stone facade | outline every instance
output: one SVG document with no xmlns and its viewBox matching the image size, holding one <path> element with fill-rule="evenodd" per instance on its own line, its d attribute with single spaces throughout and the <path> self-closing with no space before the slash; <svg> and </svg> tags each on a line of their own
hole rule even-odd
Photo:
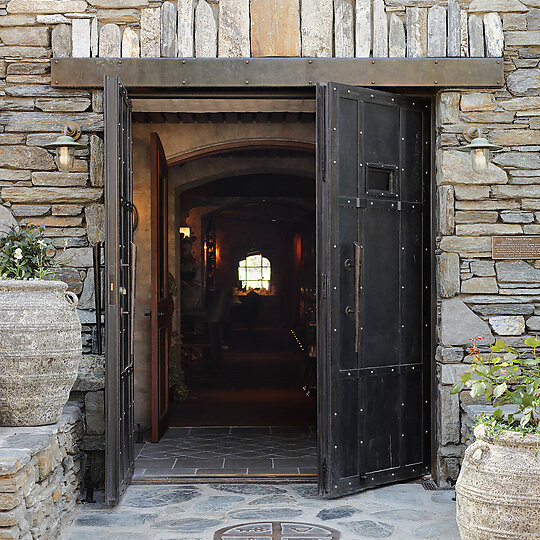
<svg viewBox="0 0 540 540">
<path fill-rule="evenodd" d="M 0 538 L 5 539 L 37 540 L 58 538 L 62 527 L 70 523 L 80 492 L 83 464 L 83 454 L 80 448 L 80 440 L 82 433 L 82 419 L 80 411 L 76 405 L 67 404 L 60 420 L 56 425 L 33 428 L 0 428 Z"/>
<path fill-rule="evenodd" d="M 537 0 L 450 0 L 446 3 L 427 0 L 312 0 L 272 0 L 264 3 L 254 0 L 185 0 L 166 2 L 158 0 L 0 0 L 0 205 L 0 226 L 13 218 L 47 226 L 47 235 L 60 252 L 66 245 L 70 262 L 61 276 L 80 297 L 84 352 L 91 352 L 91 335 L 94 324 L 91 243 L 103 238 L 103 95 L 99 87 L 92 91 L 53 89 L 50 85 L 50 58 L 72 56 L 137 57 L 297 55 L 308 56 L 386 56 L 405 57 L 442 56 L 503 57 L 505 80 L 501 89 L 444 89 L 437 92 L 436 123 L 437 256 L 438 346 L 436 358 L 438 393 L 438 479 L 455 479 L 464 442 L 458 408 L 469 396 L 449 396 L 449 387 L 467 363 L 467 342 L 472 333 L 502 336 L 515 346 L 540 328 L 540 262 L 491 260 L 491 236 L 540 233 L 540 11 Z M 51 154 L 42 147 L 56 138 L 63 124 L 71 120 L 80 123 L 89 150 L 79 151 L 72 174 L 57 174 Z M 491 142 L 504 146 L 485 175 L 473 174 L 467 157 L 454 150 L 464 143 L 463 129 L 477 123 Z M 101 410 L 99 395 L 76 395 L 89 411 Z M 102 437 L 99 421 L 88 432 L 88 443 L 103 444 L 90 437 Z M 472 325 L 451 328 L 460 317 L 465 315 Z M 283 17 L 284 25 L 276 25 L 267 14 Z M 78 392 L 102 392 L 101 387 Z"/>
</svg>

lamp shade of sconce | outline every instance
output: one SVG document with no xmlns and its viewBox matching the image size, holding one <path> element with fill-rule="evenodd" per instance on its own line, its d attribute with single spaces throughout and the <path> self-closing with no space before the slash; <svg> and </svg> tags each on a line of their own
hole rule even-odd
<svg viewBox="0 0 540 540">
<path fill-rule="evenodd" d="M 469 143 L 469 144 L 458 148 L 459 151 L 470 152 L 472 168 L 475 173 L 483 173 L 488 170 L 490 157 L 490 151 L 497 151 L 502 149 L 502 147 L 497 145 L 491 144 L 487 139 L 483 137 L 480 128 L 476 126 L 472 126 L 465 130 L 464 134 Z"/>
<path fill-rule="evenodd" d="M 179 233 L 184 235 L 185 238 L 189 238 L 191 236 L 191 232 L 190 227 L 180 227 L 179 229 Z"/>
<path fill-rule="evenodd" d="M 80 128 L 77 124 L 71 123 L 64 126 L 62 133 L 56 140 L 55 142 L 44 145 L 45 148 L 54 149 L 56 154 L 55 159 L 56 164 L 60 172 L 69 172 L 73 169 L 75 152 L 77 150 L 86 148 L 86 145 L 76 142 L 79 137 L 81 132 Z"/>
</svg>

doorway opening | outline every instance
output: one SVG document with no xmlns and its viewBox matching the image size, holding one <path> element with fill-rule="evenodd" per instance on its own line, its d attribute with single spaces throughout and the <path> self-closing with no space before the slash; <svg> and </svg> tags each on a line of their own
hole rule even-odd
<svg viewBox="0 0 540 540">
<path fill-rule="evenodd" d="M 316 239 L 317 475 L 320 494 L 333 498 L 393 482 L 417 478 L 429 472 L 432 455 L 431 404 L 431 365 L 433 337 L 431 285 L 433 270 L 430 164 L 431 160 L 431 108 L 428 100 L 335 83 L 317 84 L 316 111 L 310 122 L 311 137 L 286 137 L 287 115 L 281 118 L 276 129 L 268 129 L 269 122 L 257 123 L 258 114 L 250 116 L 257 132 L 240 136 L 237 124 L 223 137 L 214 137 L 223 128 L 198 129 L 196 120 L 189 129 L 159 127 L 159 134 L 166 143 L 167 155 L 157 134 L 146 131 L 145 141 L 151 140 L 151 165 L 143 162 L 149 151 L 137 149 L 140 134 L 134 133 L 134 202 L 142 221 L 134 241 L 140 249 L 137 270 L 139 298 L 151 303 L 150 324 L 136 315 L 135 333 L 115 334 L 111 316 L 128 319 L 131 312 L 123 306 L 135 289 L 120 271 L 134 264 L 109 241 L 106 260 L 120 263 L 111 276 L 106 331 L 108 352 L 118 345 L 122 354 L 110 357 L 113 362 L 135 357 L 135 369 L 115 369 L 120 385 L 108 380 L 108 453 L 122 457 L 132 450 L 133 403 L 130 399 L 135 381 L 135 419 L 151 412 L 152 437 L 156 442 L 149 460 L 168 467 L 147 480 L 197 481 L 197 468 L 180 476 L 173 471 L 183 465 L 171 452 L 193 447 L 192 426 L 178 425 L 179 436 L 166 439 L 170 428 L 169 364 L 173 332 L 182 330 L 182 309 L 177 317 L 172 291 L 182 279 L 180 229 L 193 226 L 180 222 L 182 193 L 219 180 L 258 175 L 316 176 Z M 248 183 L 237 197 L 200 212 L 199 248 L 200 276 L 206 331 L 198 331 L 193 320 L 192 331 L 195 346 L 198 335 L 209 337 L 209 367 L 219 366 L 225 352 L 237 346 L 231 322 L 228 341 L 209 329 L 210 313 L 220 313 L 217 287 L 208 287 L 217 276 L 217 220 L 241 214 L 249 203 L 267 204 L 270 196 L 250 193 Z M 276 274 L 276 259 L 255 237 L 228 267 L 236 282 L 236 296 L 264 297 L 246 311 L 259 314 Z M 107 164 L 130 188 L 130 161 L 119 155 L 119 148 L 130 148 L 129 121 L 113 123 L 127 94 L 118 80 L 106 80 Z M 274 138 L 284 141 L 311 142 L 310 175 L 286 166 L 291 157 L 302 171 L 302 156 L 259 156 L 255 149 L 276 150 L 285 146 L 237 144 Z M 112 182 L 107 183 L 108 218 L 119 235 L 132 224 L 126 219 L 133 206 Z M 113 502 L 131 477 L 136 460 L 111 466 L 108 481 Z M 248 316 L 242 307 L 245 339 L 259 330 L 258 318 Z M 234 426 L 200 425 L 200 430 L 224 429 L 231 438 Z M 233 473 L 232 482 L 250 475 L 249 468 Z M 206 482 L 211 474 L 222 479 L 224 470 L 207 468 Z M 297 201 L 281 201 L 282 193 L 271 204 L 300 206 Z M 135 482 L 144 477 L 144 462 L 138 461 Z M 235 445 L 242 451 L 251 443 L 247 436 Z M 174 152 L 180 149 L 191 154 L 177 160 Z M 233 447 L 235 441 L 229 439 L 218 446 Z M 315 159 L 313 159 L 315 123 L 317 127 Z M 234 289 L 220 298 L 234 299 Z M 231 171 L 230 160 L 236 160 L 236 169 Z M 124 146 L 114 144 L 119 137 Z M 145 446 L 137 454 L 144 457 Z"/>
<path fill-rule="evenodd" d="M 164 476 L 188 481 L 227 477 L 259 480 L 263 478 L 312 481 L 317 478 L 316 311 L 315 157 L 313 150 L 280 148 L 257 149 L 235 148 L 211 159 L 201 158 L 189 164 L 202 177 L 212 161 L 219 161 L 224 172 L 186 182 L 189 172 L 185 166 L 170 166 L 168 172 L 168 204 L 169 240 L 167 293 L 172 307 L 168 359 L 168 398 L 167 425 L 157 442 L 144 444 L 136 456 L 134 481 L 141 482 Z"/>
</svg>

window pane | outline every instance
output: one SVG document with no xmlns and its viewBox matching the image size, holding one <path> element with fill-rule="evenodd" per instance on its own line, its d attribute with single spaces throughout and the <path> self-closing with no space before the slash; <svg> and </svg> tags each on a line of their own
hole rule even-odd
<svg viewBox="0 0 540 540">
<path fill-rule="evenodd" d="M 242 288 L 247 289 L 251 288 L 256 289 L 262 288 L 269 289 L 271 276 L 271 264 L 269 260 L 258 253 L 257 255 L 251 255 L 240 261 L 238 267 L 238 273 L 239 279 L 242 283 Z"/>
</svg>

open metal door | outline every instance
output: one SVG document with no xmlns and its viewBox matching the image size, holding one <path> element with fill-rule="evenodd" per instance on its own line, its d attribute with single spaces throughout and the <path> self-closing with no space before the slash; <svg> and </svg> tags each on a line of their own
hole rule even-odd
<svg viewBox="0 0 540 540">
<path fill-rule="evenodd" d="M 151 317 L 152 361 L 152 442 L 158 442 L 160 438 L 168 427 L 168 405 L 169 401 L 168 388 L 168 357 L 172 326 L 173 300 L 169 293 L 168 280 L 168 199 L 167 193 L 168 185 L 167 163 L 162 144 L 157 133 L 152 133 L 150 142 L 151 152 L 151 271 L 152 294 Z"/>
<path fill-rule="evenodd" d="M 117 76 L 113 78 L 105 75 L 105 194 L 106 216 L 105 273 L 106 316 L 105 320 L 106 352 L 106 393 L 105 397 L 106 437 L 105 495 L 107 504 L 116 506 L 129 482 L 134 469 L 134 389 L 133 330 L 134 250 L 133 242 L 132 163 L 131 105 L 125 88 Z"/>
<path fill-rule="evenodd" d="M 429 224 L 430 104 L 423 100 L 334 83 L 320 84 L 317 91 L 318 168 L 317 191 L 318 218 L 318 348 L 319 488 L 322 495 L 334 497 L 389 483 L 419 477 L 430 470 L 430 275 Z"/>
</svg>

